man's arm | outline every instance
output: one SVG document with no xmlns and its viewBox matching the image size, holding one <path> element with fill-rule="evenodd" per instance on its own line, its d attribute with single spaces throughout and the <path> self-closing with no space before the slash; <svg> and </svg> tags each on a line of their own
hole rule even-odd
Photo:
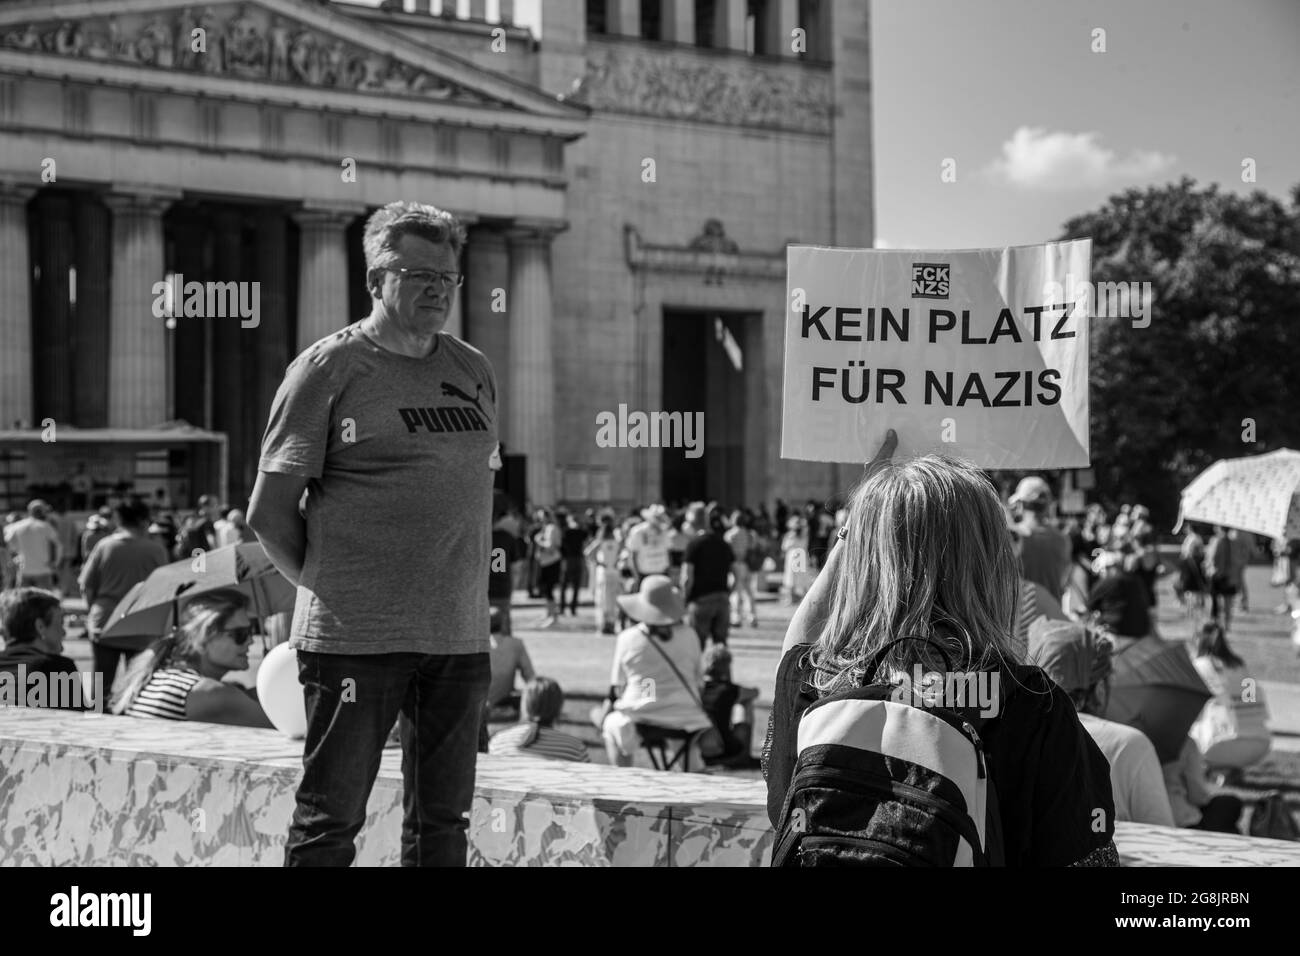
<svg viewBox="0 0 1300 956">
<path fill-rule="evenodd" d="M 299 584 L 306 553 L 306 523 L 299 511 L 299 503 L 309 479 L 301 476 L 259 471 L 250 501 L 246 522 L 254 531 L 276 568 L 294 585 Z"/>
</svg>

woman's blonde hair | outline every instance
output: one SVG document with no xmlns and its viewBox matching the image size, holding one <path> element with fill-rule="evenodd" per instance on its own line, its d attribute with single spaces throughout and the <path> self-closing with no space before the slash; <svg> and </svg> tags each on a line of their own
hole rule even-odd
<svg viewBox="0 0 1300 956">
<path fill-rule="evenodd" d="M 811 651 L 815 685 L 823 693 L 861 682 L 867 662 L 891 641 L 905 638 L 882 655 L 878 680 L 890 673 L 907 672 L 918 662 L 928 670 L 947 670 L 947 663 L 934 645 L 939 645 L 957 670 L 1001 669 L 1007 661 L 1020 661 L 1011 639 L 1017 606 L 1018 574 L 999 497 L 985 474 L 969 463 L 945 456 L 933 455 L 887 466 L 859 486 L 850 497 L 839 572 L 832 584 L 830 614 L 820 638 Z"/>
<path fill-rule="evenodd" d="M 204 593 L 185 601 L 180 612 L 180 625 L 154 643 L 133 661 L 110 705 L 111 713 L 124 714 L 158 670 L 173 666 L 196 667 L 206 644 L 236 612 L 248 608 L 248 598 L 236 589 L 223 588 Z"/>
</svg>

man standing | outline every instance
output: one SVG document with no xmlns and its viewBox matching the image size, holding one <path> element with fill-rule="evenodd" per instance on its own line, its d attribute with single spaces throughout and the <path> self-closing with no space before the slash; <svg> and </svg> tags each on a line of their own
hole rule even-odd
<svg viewBox="0 0 1300 956">
<path fill-rule="evenodd" d="M 516 563 L 524 558 L 524 546 L 511 530 L 513 523 L 507 510 L 503 506 L 498 512 L 491 532 L 491 560 L 488 584 L 489 606 L 499 612 L 499 633 L 506 636 L 512 636 L 511 613 L 514 574 Z"/>
<path fill-rule="evenodd" d="M 641 580 L 650 575 L 666 575 L 670 568 L 669 545 L 669 531 L 666 510 L 661 504 L 653 504 L 640 512 L 643 520 L 630 530 L 625 545 L 626 556 L 635 575 L 633 586 L 639 587 Z"/>
<path fill-rule="evenodd" d="M 302 776 L 286 849 L 286 866 L 350 865 L 386 738 L 400 716 L 404 787 L 403 866 L 465 866 L 480 721 L 490 679 L 488 579 L 493 476 L 489 465 L 497 445 L 497 390 L 494 372 L 483 354 L 443 331 L 461 278 L 457 265 L 466 234 L 454 217 L 427 204 L 394 202 L 372 214 L 364 231 L 366 281 L 374 304 L 368 317 L 311 345 L 291 364 L 273 404 L 248 519 L 277 567 L 299 587 L 290 640 L 297 651 L 307 717 Z"/>
<path fill-rule="evenodd" d="M 130 657 L 129 652 L 101 645 L 98 638 L 122 598 L 138 583 L 146 579 L 152 571 L 168 562 L 168 557 L 162 546 L 148 535 L 149 508 L 140 498 L 132 497 L 118 504 L 113 511 L 118 530 L 97 543 L 82 568 L 78 583 L 88 606 L 86 626 L 92 645 L 94 671 L 103 675 L 104 687 L 111 691 L 120 660 Z"/>
<path fill-rule="evenodd" d="M 726 644 L 729 627 L 729 596 L 728 575 L 733 563 L 733 548 L 710 527 L 708 514 L 704 505 L 696 502 L 688 510 L 684 528 L 694 536 L 685 549 L 682 576 L 682 589 L 687 601 L 687 621 L 694 628 L 703 650 L 710 639 L 719 644 Z"/>
<path fill-rule="evenodd" d="M 1042 477 L 1032 476 L 1021 480 L 1010 500 L 1012 506 L 1020 506 L 1023 515 L 1016 528 L 1022 539 L 1021 552 L 1022 577 L 1045 588 L 1056 602 L 1060 603 L 1070 571 L 1071 548 L 1068 537 L 1045 522 L 1045 517 L 1052 500 L 1051 489 Z"/>
<path fill-rule="evenodd" d="M 16 586 L 51 590 L 56 587 L 57 570 L 61 564 L 63 551 L 58 532 L 48 519 L 50 511 L 48 504 L 40 499 L 33 499 L 27 506 L 28 517 L 6 526 L 4 530 L 4 541 L 9 550 L 13 553 L 17 567 Z"/>
</svg>

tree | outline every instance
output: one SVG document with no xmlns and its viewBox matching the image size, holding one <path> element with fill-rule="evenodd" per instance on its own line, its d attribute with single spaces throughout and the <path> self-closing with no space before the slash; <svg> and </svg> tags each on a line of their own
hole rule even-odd
<svg viewBox="0 0 1300 956">
<path fill-rule="evenodd" d="M 1092 237 L 1092 282 L 1151 282 L 1150 326 L 1137 329 L 1130 318 L 1094 317 L 1090 339 L 1091 441 L 1098 496 L 1104 503 L 1139 502 L 1147 505 L 1158 528 L 1173 527 L 1181 488 L 1214 461 L 1300 445 L 1300 185 L 1292 191 L 1290 207 L 1259 191 L 1246 196 L 1219 192 L 1215 185 L 1200 190 L 1186 177 L 1180 183 L 1112 196 L 1102 208 L 1067 221 L 1062 238 Z M 1243 442 L 1246 418 L 1255 422 L 1255 441 Z"/>
</svg>

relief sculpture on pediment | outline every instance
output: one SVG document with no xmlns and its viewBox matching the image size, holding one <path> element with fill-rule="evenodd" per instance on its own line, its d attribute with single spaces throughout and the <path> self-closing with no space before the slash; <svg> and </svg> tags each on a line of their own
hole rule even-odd
<svg viewBox="0 0 1300 956">
<path fill-rule="evenodd" d="M 188 6 L 166 11 L 30 23 L 0 33 L 0 49 L 50 53 L 60 56 L 135 63 L 157 68 L 282 83 L 292 83 L 481 104 L 493 102 L 456 83 L 394 57 L 362 48 L 246 2 L 238 5 Z"/>
</svg>

